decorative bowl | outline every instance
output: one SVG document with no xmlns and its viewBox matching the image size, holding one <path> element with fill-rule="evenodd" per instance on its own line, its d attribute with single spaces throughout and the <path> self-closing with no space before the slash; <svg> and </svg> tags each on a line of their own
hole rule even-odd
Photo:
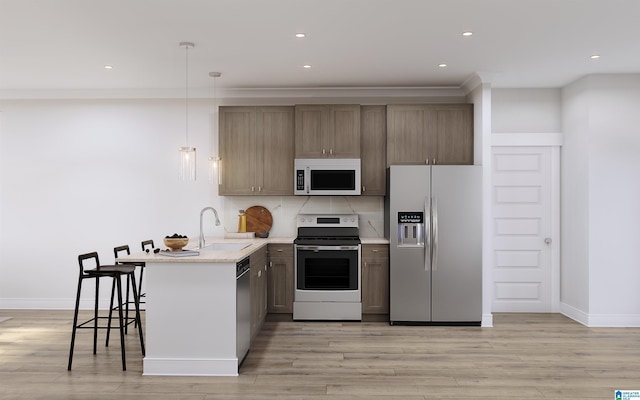
<svg viewBox="0 0 640 400">
<path fill-rule="evenodd" d="M 164 242 L 165 246 L 169 248 L 173 252 L 177 252 L 182 251 L 183 247 L 184 247 L 188 244 L 189 240 L 188 238 L 164 238 Z"/>
</svg>

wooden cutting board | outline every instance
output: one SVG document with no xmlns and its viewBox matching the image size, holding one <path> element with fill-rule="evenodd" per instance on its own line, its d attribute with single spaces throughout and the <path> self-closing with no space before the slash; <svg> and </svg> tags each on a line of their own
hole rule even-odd
<svg viewBox="0 0 640 400">
<path fill-rule="evenodd" d="M 245 210 L 246 217 L 247 221 L 246 224 L 247 232 L 259 232 L 263 233 L 267 232 L 271 229 L 273 222 L 272 216 L 268 209 L 264 207 L 260 206 L 253 206 Z"/>
</svg>

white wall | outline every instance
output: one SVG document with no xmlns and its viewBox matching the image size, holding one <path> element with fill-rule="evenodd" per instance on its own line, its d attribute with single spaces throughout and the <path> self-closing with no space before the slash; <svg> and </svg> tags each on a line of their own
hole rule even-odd
<svg viewBox="0 0 640 400">
<path fill-rule="evenodd" d="M 561 132 L 562 117 L 561 94 L 561 89 L 493 89 L 491 93 L 492 106 L 491 123 L 493 133 L 554 133 Z"/>
<path fill-rule="evenodd" d="M 491 118 L 492 112 L 492 91 L 490 83 L 476 82 L 476 86 L 468 94 L 467 101 L 474 104 L 474 164 L 483 166 L 483 177 L 482 210 L 483 214 L 482 223 L 483 238 L 482 243 L 483 252 L 482 269 L 482 318 L 481 325 L 488 328 L 493 326 L 492 304 L 493 292 L 493 279 L 491 266 L 493 262 L 492 242 L 491 209 L 491 161 L 490 152 L 492 124 Z"/>
<path fill-rule="evenodd" d="M 563 91 L 564 123 L 565 140 L 563 150 L 563 301 L 570 312 L 575 312 L 579 320 L 589 325 L 640 325 L 640 292 L 637 288 L 640 277 L 640 199 L 640 112 L 640 75 L 592 75 L 572 84 Z"/>
<path fill-rule="evenodd" d="M 590 151 L 588 129 L 589 113 L 587 88 L 584 80 L 572 84 L 563 89 L 563 144 L 561 164 L 561 180 L 562 184 L 561 205 L 562 244 L 561 263 L 561 304 L 571 316 L 583 322 L 589 311 L 589 241 L 588 237 L 589 229 L 589 155 Z"/>
<path fill-rule="evenodd" d="M 184 100 L 83 100 L 39 101 L 0 101 L 0 155 L 0 308 L 72 308 L 78 274 L 77 257 L 80 253 L 99 251 L 102 264 L 113 263 L 113 246 L 128 244 L 138 252 L 141 240 L 154 239 L 157 246 L 162 244 L 162 237 L 175 232 L 192 236 L 197 234 L 200 208 L 209 205 L 220 208 L 215 188 L 207 182 L 206 163 L 199 163 L 197 182 L 180 182 L 177 175 L 177 148 L 185 143 L 185 123 Z M 190 144 L 197 147 L 200 160 L 208 158 L 212 132 L 212 105 L 206 101 L 190 101 Z M 208 234 L 223 233 L 220 228 L 207 230 Z M 87 288 L 85 297 L 89 300 L 91 289 Z M 107 299 L 107 287 L 102 296 Z"/>
</svg>

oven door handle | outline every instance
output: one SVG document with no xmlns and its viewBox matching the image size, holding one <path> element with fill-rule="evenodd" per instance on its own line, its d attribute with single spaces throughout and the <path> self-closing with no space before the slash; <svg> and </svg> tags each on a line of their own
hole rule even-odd
<svg viewBox="0 0 640 400">
<path fill-rule="evenodd" d="M 352 246 L 348 245 L 342 246 L 323 246 L 303 245 L 296 245 L 296 250 L 314 251 L 315 252 L 319 251 L 334 250 L 358 250 L 360 246 Z"/>
</svg>

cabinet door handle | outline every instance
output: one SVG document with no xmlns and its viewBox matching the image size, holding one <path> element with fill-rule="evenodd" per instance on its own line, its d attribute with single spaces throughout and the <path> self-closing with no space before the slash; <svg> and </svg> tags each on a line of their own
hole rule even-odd
<svg viewBox="0 0 640 400">
<path fill-rule="evenodd" d="M 380 250 L 378 249 L 372 249 L 371 251 L 375 253 L 376 253 Z"/>
<path fill-rule="evenodd" d="M 258 186 L 258 192 L 261 192 L 262 190 L 261 186 Z"/>
<path fill-rule="evenodd" d="M 333 149 L 330 149 L 329 152 L 330 155 L 333 155 Z"/>
<path fill-rule="evenodd" d="M 363 264 L 363 267 L 366 268 L 367 267 L 367 263 L 366 260 Z"/>
<path fill-rule="evenodd" d="M 253 185 L 251 188 L 251 192 L 252 192 L 256 191 L 253 189 L 255 189 Z"/>
<path fill-rule="evenodd" d="M 365 192 L 366 190 L 366 186 L 362 186 L 362 192 Z"/>
<path fill-rule="evenodd" d="M 283 252 L 283 249 L 281 248 L 279 248 L 275 251 L 279 252 Z"/>
<path fill-rule="evenodd" d="M 323 147 L 322 152 L 323 153 L 321 154 L 326 155 L 326 151 Z"/>
</svg>

